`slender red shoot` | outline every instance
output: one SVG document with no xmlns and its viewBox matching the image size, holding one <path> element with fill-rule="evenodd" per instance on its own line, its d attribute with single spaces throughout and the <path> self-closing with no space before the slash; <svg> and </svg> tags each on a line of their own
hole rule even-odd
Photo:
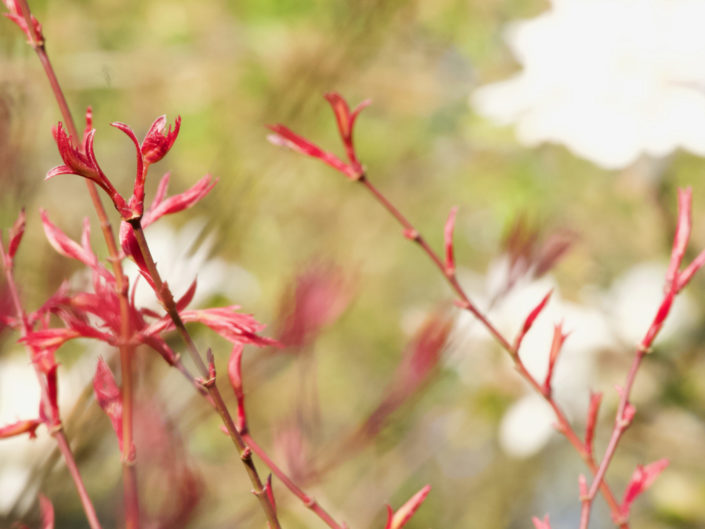
<svg viewBox="0 0 705 529">
<path fill-rule="evenodd" d="M 394 512 L 390 506 L 387 506 L 388 512 L 388 517 L 385 529 L 401 529 L 409 520 L 421 505 L 427 496 L 431 489 L 430 485 L 426 485 L 395 512 Z"/>
<path fill-rule="evenodd" d="M 454 250 L 453 237 L 458 206 L 453 206 L 450 211 L 445 225 L 444 232 L 445 254 L 445 272 L 447 276 L 452 277 L 455 273 L 455 267 Z"/>
<path fill-rule="evenodd" d="M 544 309 L 548 302 L 552 294 L 553 290 L 550 290 L 529 314 L 526 318 L 520 331 L 515 340 L 514 350 L 514 354 L 518 354 L 518 352 L 524 337 L 529 331 L 537 318 Z"/>
</svg>

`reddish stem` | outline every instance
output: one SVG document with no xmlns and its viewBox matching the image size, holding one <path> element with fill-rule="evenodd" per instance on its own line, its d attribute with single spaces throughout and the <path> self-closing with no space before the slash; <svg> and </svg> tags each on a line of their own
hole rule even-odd
<svg viewBox="0 0 705 529">
<path fill-rule="evenodd" d="M 567 420 L 565 414 L 549 392 L 530 375 L 519 356 L 519 351 L 515 348 L 477 307 L 470 299 L 458 281 L 455 271 L 446 267 L 437 253 L 432 249 L 414 226 L 369 180 L 363 173 L 357 181 L 364 185 L 372 194 L 375 198 L 403 227 L 405 237 L 417 243 L 439 270 L 460 300 L 460 305 L 471 313 L 488 331 L 499 344 L 512 358 L 519 373 L 544 399 L 552 408 L 557 418 L 559 431 L 568 439 L 593 474 L 597 474 L 599 468 L 595 461 L 593 456 Z M 619 505 L 613 493 L 605 481 L 601 479 L 598 486 L 616 519 L 619 519 Z M 622 521 L 617 525 L 622 529 L 629 529 L 627 521 Z"/>
<path fill-rule="evenodd" d="M 201 354 L 185 326 L 176 306 L 173 296 L 167 284 L 161 279 L 146 239 L 139 219 L 134 219 L 130 223 L 149 274 L 154 284 L 154 291 L 185 343 L 192 359 L 204 381 L 212 381 L 201 385 L 208 393 L 212 403 L 226 428 L 229 436 L 238 450 L 261 507 L 272 529 L 280 529 L 280 524 L 273 506 L 267 497 L 263 484 L 252 459 L 251 450 L 243 440 L 216 385 L 214 379 L 210 379 L 208 368 L 204 362 Z"/>
<path fill-rule="evenodd" d="M 312 497 L 308 495 L 272 460 L 264 449 L 260 447 L 248 432 L 241 433 L 243 439 L 252 450 L 292 493 L 300 499 L 306 507 L 312 511 L 332 529 L 345 529 L 346 525 L 337 523 L 327 511 Z"/>
<path fill-rule="evenodd" d="M 128 283 L 121 266 L 121 256 L 116 243 L 112 227 L 100 198 L 96 185 L 88 179 L 84 179 L 101 227 L 102 232 L 108 249 L 109 257 L 116 280 L 116 290 L 119 298 L 121 318 L 120 355 L 121 362 L 123 413 L 123 446 L 127 454 L 122 456 L 123 466 L 123 482 L 126 507 L 126 528 L 131 529 L 139 529 L 139 502 L 133 445 L 133 374 L 132 359 L 135 348 L 129 344 L 131 332 L 129 318 L 129 308 L 127 296 Z M 75 146 L 79 146 L 79 135 L 64 94 L 45 48 L 45 41 L 42 35 L 37 34 L 31 20 L 31 12 L 26 0 L 16 0 L 30 33 L 30 44 L 36 52 L 50 85 L 71 140 Z"/>
</svg>

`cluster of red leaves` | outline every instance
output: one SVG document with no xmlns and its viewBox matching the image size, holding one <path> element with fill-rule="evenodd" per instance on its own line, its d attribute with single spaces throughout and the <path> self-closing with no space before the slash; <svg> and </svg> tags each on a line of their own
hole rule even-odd
<svg viewBox="0 0 705 529">
<path fill-rule="evenodd" d="M 20 421 L 0 429 L 1 437 L 27 432 L 32 436 L 39 424 L 46 423 L 49 428 L 60 425 L 56 391 L 56 350 L 69 341 L 79 338 L 95 339 L 115 347 L 122 345 L 120 300 L 115 275 L 98 258 L 90 244 L 90 224 L 85 219 L 80 241 L 73 240 L 51 221 L 47 213 L 41 210 L 41 220 L 47 240 L 57 252 L 84 265 L 91 273 L 90 289 L 70 292 L 67 281 L 36 311 L 26 316 L 22 322 L 17 318 L 6 318 L 6 324 L 21 330 L 21 341 L 26 345 L 39 372 L 44 376 L 49 398 L 43 406 L 38 419 Z M 138 169 L 132 197 L 127 202 L 120 197 L 96 161 L 93 148 L 95 130 L 91 128 L 91 110 L 87 114 L 87 131 L 81 148 L 75 147 L 60 125 L 54 131 L 59 151 L 65 164 L 50 171 L 49 176 L 68 173 L 78 174 L 95 182 L 110 195 L 124 219 L 121 228 L 121 241 L 125 254 L 135 260 L 143 277 L 154 285 L 135 240 L 130 222 L 141 216 L 141 226 L 151 224 L 163 216 L 189 208 L 205 196 L 216 183 L 207 175 L 191 188 L 175 196 L 166 197 L 169 174 L 162 178 L 154 200 L 144 215 L 142 209 L 144 198 L 144 178 L 148 165 L 159 161 L 172 146 L 179 129 L 180 119 L 165 132 L 166 117 L 160 117 L 154 122 L 141 145 L 129 127 L 121 123 L 113 124 L 132 138 L 137 149 Z M 237 312 L 238 306 L 221 307 L 192 310 L 186 309 L 196 292 L 195 278 L 190 288 L 176 304 L 183 322 L 201 322 L 234 344 L 270 345 L 276 342 L 258 334 L 264 327 L 250 315 Z M 157 352 L 172 366 L 178 358 L 164 336 L 175 327 L 170 317 L 135 305 L 134 284 L 128 305 L 129 343 L 134 346 L 142 345 Z M 98 402 L 111 420 L 122 448 L 122 416 L 120 391 L 108 366 L 101 359 L 97 368 L 94 385 Z M 23 212 L 10 231 L 8 248 L 3 254 L 5 271 L 11 271 L 14 257 L 22 237 L 25 221 Z M 57 319 L 64 325 L 58 326 L 54 323 Z"/>
<path fill-rule="evenodd" d="M 92 115 L 89 107 L 86 117 L 86 126 L 83 139 L 80 145 L 64 129 L 61 122 L 52 131 L 64 164 L 56 167 L 48 172 L 47 179 L 61 174 L 75 174 L 92 181 L 107 193 L 123 220 L 132 221 L 140 219 L 143 215 L 145 192 L 145 181 L 149 165 L 160 161 L 172 147 L 177 137 L 180 128 L 181 118 L 177 117 L 173 131 L 171 125 L 166 129 L 166 116 L 161 116 L 156 119 L 148 131 L 141 144 L 132 129 L 124 123 L 116 122 L 110 124 L 126 134 L 135 145 L 137 157 L 135 180 L 131 197 L 127 200 L 117 191 L 98 163 L 94 150 L 94 138 L 96 131 L 92 127 Z"/>
</svg>

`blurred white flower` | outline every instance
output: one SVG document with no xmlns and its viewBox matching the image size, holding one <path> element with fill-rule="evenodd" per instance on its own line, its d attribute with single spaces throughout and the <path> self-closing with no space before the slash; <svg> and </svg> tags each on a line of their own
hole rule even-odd
<svg viewBox="0 0 705 529">
<path fill-rule="evenodd" d="M 20 420 L 37 418 L 39 406 L 39 388 L 36 376 L 28 359 L 17 354 L 0 361 L 0 427 Z M 5 514 L 12 508 L 30 475 L 31 463 L 34 458 L 40 460 L 42 455 L 47 452 L 50 445 L 48 437 L 43 427 L 37 431 L 38 438 L 30 441 L 26 435 L 5 439 L 0 442 L 0 514 Z"/>
<path fill-rule="evenodd" d="M 211 256 L 215 242 L 215 233 L 207 231 L 205 219 L 197 218 L 190 221 L 177 230 L 165 219 L 150 226 L 144 231 L 162 278 L 167 281 L 176 299 L 183 295 L 197 276 L 197 290 L 191 305 L 196 307 L 214 295 L 223 296 L 231 303 L 247 305 L 259 296 L 259 287 L 255 278 L 243 268 L 217 257 Z M 158 311 L 159 306 L 154 293 L 146 282 L 140 278 L 136 292 L 136 303 L 138 307 L 145 306 Z M 129 260 L 126 264 L 126 270 L 133 284 L 138 275 L 137 267 Z"/>
<path fill-rule="evenodd" d="M 26 497 L 19 496 L 31 478 L 33 470 L 43 462 L 55 443 L 42 425 L 37 431 L 37 439 L 30 439 L 25 435 L 0 440 L 0 515 L 6 514 L 17 504 L 22 511 L 36 499 L 31 489 Z M 32 365 L 24 352 L 15 354 L 9 353 L 0 360 L 0 427 L 19 420 L 38 418 L 40 395 L 38 381 Z M 78 360 L 74 361 L 70 368 L 60 365 L 58 374 L 59 392 L 59 407 L 64 418 L 69 414 L 84 387 L 91 383 L 97 355 L 87 350 Z"/>
<path fill-rule="evenodd" d="M 700 155 L 705 155 L 705 35 L 701 24 L 705 17 L 705 3 L 701 0 L 552 0 L 553 8 L 534 19 L 514 23 L 506 29 L 505 39 L 524 70 L 511 79 L 481 87 L 471 96 L 471 103 L 478 112 L 501 124 L 515 124 L 519 141 L 532 146 L 545 141 L 564 144 L 575 153 L 607 168 L 625 167 L 644 154 L 660 158 L 680 147 Z"/>
</svg>

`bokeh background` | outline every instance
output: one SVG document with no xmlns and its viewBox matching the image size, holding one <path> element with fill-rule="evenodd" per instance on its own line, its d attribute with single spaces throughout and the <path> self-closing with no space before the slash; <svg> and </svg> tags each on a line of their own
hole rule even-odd
<svg viewBox="0 0 705 529">
<path fill-rule="evenodd" d="M 543 370 L 553 323 L 564 320 L 570 332 L 558 394 L 581 432 L 590 388 L 606 393 L 597 437 L 598 454 L 605 448 L 616 404 L 615 387 L 627 371 L 634 346 L 656 308 L 676 220 L 677 186 L 692 186 L 694 199 L 692 256 L 705 245 L 704 165 L 697 131 L 685 140 L 674 123 L 660 124 L 653 116 L 643 124 L 619 128 L 607 118 L 584 123 L 585 112 L 565 110 L 586 103 L 571 94 L 570 77 L 591 71 L 585 58 L 593 53 L 571 55 L 570 30 L 548 38 L 548 48 L 567 51 L 540 70 L 565 89 L 522 100 L 524 107 L 502 115 L 483 106 L 480 88 L 518 76 L 541 51 L 510 40 L 521 22 L 578 2 L 536 0 L 101 0 L 100 2 L 29 2 L 44 28 L 47 47 L 78 122 L 85 106 L 92 105 L 99 162 L 121 190 L 132 185 L 134 152 L 112 121 L 130 123 L 140 138 L 158 114 L 182 115 L 183 126 L 170 156 L 153 168 L 151 190 L 161 172 L 172 171 L 170 190 L 178 193 L 207 172 L 219 177 L 217 188 L 193 210 L 163 221 L 147 233 L 176 292 L 185 289 L 197 273 L 203 305 L 236 303 L 268 325 L 268 334 L 289 337 L 307 293 L 319 302 L 312 311 L 322 325 L 295 344 L 280 350 L 246 350 L 244 373 L 252 435 L 337 518 L 352 528 L 385 527 L 385 502 L 397 507 L 426 483 L 433 488 L 409 527 L 531 528 L 530 516 L 550 513 L 554 528 L 578 527 L 578 459 L 485 332 L 453 310 L 443 278 L 361 188 L 321 164 L 268 144 L 266 124 L 282 122 L 330 150 L 342 153 L 324 92 L 339 91 L 352 103 L 372 99 L 357 121 L 356 145 L 371 180 L 408 215 L 435 248 L 442 249 L 443 224 L 451 206 L 457 205 L 456 256 L 462 282 L 501 327 L 513 336 L 527 313 L 551 287 L 555 299 L 526 348 L 527 362 Z M 619 497 L 636 466 L 666 457 L 672 462 L 633 510 L 633 527 L 701 528 L 705 524 L 705 279 L 697 276 L 638 378 L 633 401 L 638 408 L 607 478 Z M 38 62 L 11 21 L 0 21 L 0 227 L 9 228 L 22 205 L 28 210 L 28 231 L 18 257 L 18 275 L 27 307 L 36 308 L 68 276 L 80 282 L 78 268 L 54 252 L 43 237 L 38 215 L 41 206 L 53 221 L 77 238 L 81 221 L 87 215 L 98 230 L 80 178 L 43 176 L 60 161 L 49 131 L 60 118 Z M 236 454 L 219 431 L 217 418 L 160 359 L 142 355 L 143 468 L 140 470 L 146 510 L 157 520 L 173 515 L 169 527 L 263 527 Z M 120 462 L 116 443 L 88 388 L 97 356 L 113 353 L 91 343 L 70 344 L 59 352 L 68 433 L 105 528 L 120 526 Z M 66 469 L 54 456 L 46 431 L 35 441 L 3 441 L 0 445 L 0 526 L 19 520 L 38 526 L 37 490 L 52 498 L 57 510 L 57 527 L 85 527 Z M 669 138 L 655 146 L 646 139 L 626 155 L 605 161 L 548 126 L 528 134 L 515 126 L 535 105 L 562 100 L 557 112 L 588 139 L 594 137 L 616 146 L 630 134 L 653 124 Z M 15 334 L 5 329 L 0 335 L 0 416 L 3 423 L 30 416 L 37 410 L 31 370 Z M 425 355 L 428 364 L 413 382 L 403 368 L 429 321 L 454 326 L 440 355 Z M 275 480 L 274 487 L 285 528 L 324 526 Z M 673 82 L 687 83 L 692 92 L 683 112 L 689 132 L 702 129 L 700 70 Z M 644 21 L 624 9 L 623 18 L 609 20 L 634 49 L 660 56 L 626 31 Z M 687 34 L 691 17 L 651 17 L 649 24 L 674 34 Z M 213 346 L 223 374 L 229 348 L 215 336 L 194 328 L 200 344 Z M 610 527 L 609 515 L 600 498 L 595 507 L 594 527 Z M 698 39 L 683 42 L 683 54 L 703 57 Z M 564 249 L 549 271 L 536 269 L 556 248 Z M 627 88 L 604 81 L 600 97 Z M 626 51 L 612 74 L 630 70 Z M 702 10 L 702 2 L 672 2 Z"/>
</svg>

